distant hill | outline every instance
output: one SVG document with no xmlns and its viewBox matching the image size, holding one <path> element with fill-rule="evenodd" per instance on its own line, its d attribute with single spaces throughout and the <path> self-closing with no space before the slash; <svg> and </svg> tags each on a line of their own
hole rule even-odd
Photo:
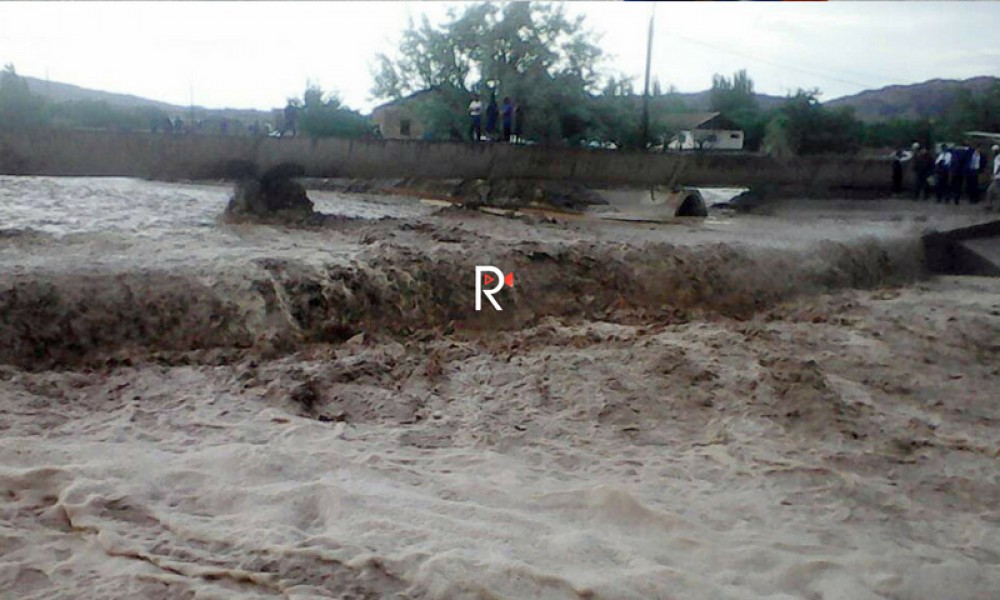
<svg viewBox="0 0 1000 600">
<path fill-rule="evenodd" d="M 55 103 L 81 101 L 105 102 L 109 105 L 121 108 L 157 108 L 171 115 L 187 116 L 191 108 L 127 94 L 114 93 L 91 89 L 64 83 L 47 81 L 29 76 L 22 76 L 27 82 L 31 92 Z M 195 109 L 198 115 L 231 118 L 268 120 L 271 116 L 271 111 L 248 109 L 212 109 L 196 106 Z"/>
<path fill-rule="evenodd" d="M 154 107 L 169 112 L 183 111 L 188 108 L 132 95 L 113 93 L 80 87 L 75 85 L 57 82 L 52 82 L 28 76 L 22 76 L 27 82 L 31 92 L 53 102 L 86 101 L 102 101 L 112 106 L 125 108 Z"/>
<path fill-rule="evenodd" d="M 973 93 L 983 93 L 999 82 L 1000 78 L 984 76 L 963 80 L 952 80 L 936 79 L 917 84 L 907 85 L 897 85 L 871 90 L 825 102 L 825 106 L 833 108 L 846 106 L 853 107 L 857 118 L 866 122 L 882 121 L 897 118 L 909 119 L 928 118 L 941 118 L 950 111 L 956 102 L 959 90 L 966 89 Z"/>
</svg>

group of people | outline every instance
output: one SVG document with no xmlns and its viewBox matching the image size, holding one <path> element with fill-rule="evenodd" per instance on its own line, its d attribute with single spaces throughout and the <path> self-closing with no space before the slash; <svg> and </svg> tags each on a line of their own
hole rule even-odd
<svg viewBox="0 0 1000 600">
<path fill-rule="evenodd" d="M 967 142 L 950 147 L 942 143 L 936 156 L 918 143 L 914 143 L 910 154 L 898 149 L 894 155 L 892 179 L 894 193 L 902 192 L 903 163 L 911 160 L 915 179 L 915 199 L 926 199 L 933 189 L 937 202 L 959 204 L 964 193 L 972 205 L 980 202 L 983 188 L 980 182 L 981 173 L 987 172 L 991 175 L 988 190 L 989 201 L 993 210 L 1000 210 L 1000 146 L 994 144 L 990 150 L 992 160 L 988 159 L 984 150 Z"/>
<path fill-rule="evenodd" d="M 259 121 L 255 121 L 247 125 L 235 119 L 225 118 L 201 120 L 194 120 L 190 122 L 186 122 L 178 116 L 171 118 L 166 117 L 152 122 L 150 128 L 150 133 L 161 133 L 177 135 L 186 134 L 214 134 L 226 136 L 231 135 L 243 135 L 248 134 L 252 136 L 270 135 L 272 128 L 270 124 Z"/>
<path fill-rule="evenodd" d="M 475 142 L 484 140 L 491 141 L 501 140 L 507 142 L 523 140 L 523 130 L 526 107 L 521 103 L 515 103 L 508 97 L 504 97 L 501 106 L 497 104 L 495 92 L 491 92 L 489 102 L 485 109 L 485 124 L 483 120 L 484 110 L 480 96 L 476 94 L 469 105 L 470 127 L 470 139 Z M 498 131 L 498 122 L 500 126 Z"/>
<path fill-rule="evenodd" d="M 152 122 L 150 130 L 153 133 L 180 134 L 185 132 L 185 122 L 179 117 L 175 117 L 172 119 L 168 117 L 163 117 L 162 119 Z"/>
</svg>

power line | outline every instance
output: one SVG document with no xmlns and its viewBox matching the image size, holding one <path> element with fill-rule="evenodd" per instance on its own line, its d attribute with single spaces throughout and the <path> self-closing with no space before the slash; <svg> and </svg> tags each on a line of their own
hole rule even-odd
<svg viewBox="0 0 1000 600">
<path fill-rule="evenodd" d="M 789 65 L 758 57 L 734 50 L 714 45 L 703 41 L 690 38 L 677 34 L 672 34 L 673 36 L 686 42 L 697 44 L 719 51 L 739 56 L 751 60 L 771 65 L 778 68 L 796 71 L 829 80 L 856 86 L 866 89 L 874 87 L 871 83 L 864 83 L 839 77 L 800 67 Z M 887 80 L 904 85 L 909 83 L 901 80 L 889 77 L 882 77 L 883 81 Z"/>
</svg>

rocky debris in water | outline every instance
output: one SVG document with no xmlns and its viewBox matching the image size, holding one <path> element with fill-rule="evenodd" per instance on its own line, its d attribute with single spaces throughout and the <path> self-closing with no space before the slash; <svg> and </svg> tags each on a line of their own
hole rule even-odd
<svg viewBox="0 0 1000 600">
<path fill-rule="evenodd" d="M 252 174 L 242 177 L 236 182 L 234 194 L 226 210 L 227 214 L 268 217 L 281 213 L 291 213 L 297 216 L 307 216 L 313 213 L 313 204 L 309 199 L 304 188 L 292 178 L 303 174 L 302 168 L 297 165 L 277 165 L 259 176 Z"/>
<path fill-rule="evenodd" d="M 342 220 L 343 218 L 314 211 L 313 202 L 309 199 L 304 187 L 294 179 L 304 174 L 304 169 L 298 164 L 280 164 L 257 176 L 254 169 L 248 169 L 243 177 L 239 178 L 236 183 L 234 193 L 225 211 L 225 217 L 230 220 L 239 221 L 250 221 L 296 225 L 321 225 L 330 220 Z"/>
<path fill-rule="evenodd" d="M 313 413 L 320 398 L 317 381 L 311 380 L 300 385 L 293 390 L 289 396 L 291 401 L 299 406 L 308 413 Z"/>
<path fill-rule="evenodd" d="M 579 182 L 520 179 L 474 179 L 461 181 L 455 188 L 452 195 L 463 199 L 466 206 L 474 207 L 485 206 L 504 208 L 519 208 L 533 204 L 545 204 L 559 208 L 579 210 L 592 205 L 604 205 L 608 202 Z"/>
</svg>

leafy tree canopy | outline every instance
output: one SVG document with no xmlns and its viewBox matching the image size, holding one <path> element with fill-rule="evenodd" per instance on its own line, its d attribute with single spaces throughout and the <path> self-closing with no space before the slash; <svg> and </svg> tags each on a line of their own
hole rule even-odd
<svg viewBox="0 0 1000 600">
<path fill-rule="evenodd" d="M 293 98 L 289 103 L 299 108 L 300 112 L 298 127 L 302 133 L 311 137 L 338 137 L 355 138 L 367 135 L 371 132 L 368 120 L 357 112 L 346 107 L 336 93 L 325 93 L 318 85 L 308 84 L 301 101 Z"/>
<path fill-rule="evenodd" d="M 588 102 L 591 94 L 599 90 L 599 68 L 603 55 L 593 34 L 585 29 L 583 17 L 570 18 L 562 5 L 553 3 L 516 2 L 499 6 L 491 3 L 473 4 L 449 11 L 448 18 L 442 25 L 432 25 L 425 17 L 419 25 L 412 22 L 403 35 L 397 59 L 379 54 L 374 74 L 373 94 L 377 97 L 395 99 L 420 90 L 441 89 L 441 107 L 435 109 L 443 128 L 438 134 L 446 138 L 453 130 L 467 130 L 466 108 L 472 93 L 482 93 L 484 106 L 493 92 L 499 99 L 510 97 L 530 112 L 530 118 L 525 120 L 526 136 L 545 141 L 583 139 L 596 118 Z"/>
<path fill-rule="evenodd" d="M 848 108 L 832 110 L 822 107 L 818 100 L 819 90 L 800 90 L 776 110 L 768 126 L 765 146 L 773 148 L 783 148 L 797 154 L 853 153 L 860 147 L 861 125 L 854 116 L 853 109 Z"/>
<path fill-rule="evenodd" d="M 718 111 L 730 116 L 736 113 L 755 112 L 759 110 L 755 94 L 753 81 L 744 69 L 735 73 L 731 79 L 719 74 L 714 75 L 710 95 L 710 106 L 713 111 Z"/>
<path fill-rule="evenodd" d="M 7 64 L 0 74 L 0 127 L 14 129 L 38 127 L 45 123 L 44 106 L 42 99 L 31 94 L 27 81 L 18 75 L 15 68 L 12 64 Z"/>
</svg>

